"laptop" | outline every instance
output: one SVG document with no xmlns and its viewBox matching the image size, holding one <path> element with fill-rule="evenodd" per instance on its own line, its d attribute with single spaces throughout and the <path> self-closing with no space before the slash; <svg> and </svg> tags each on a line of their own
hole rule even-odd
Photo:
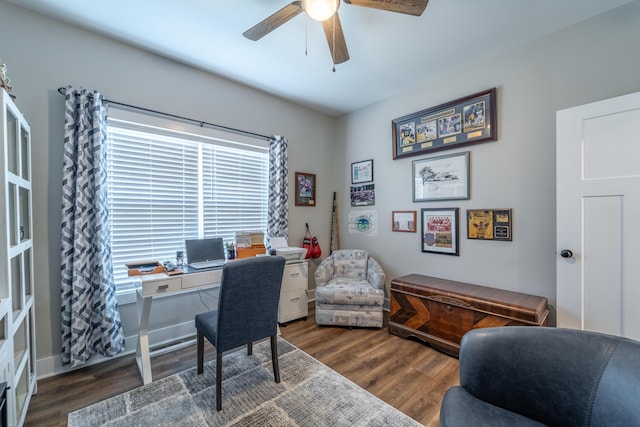
<svg viewBox="0 0 640 427">
<path fill-rule="evenodd" d="M 185 240 L 185 246 L 188 262 L 188 266 L 195 270 L 222 266 L 225 262 L 225 252 L 223 240 L 224 239 L 215 237 L 216 238 L 193 239 Z"/>
</svg>

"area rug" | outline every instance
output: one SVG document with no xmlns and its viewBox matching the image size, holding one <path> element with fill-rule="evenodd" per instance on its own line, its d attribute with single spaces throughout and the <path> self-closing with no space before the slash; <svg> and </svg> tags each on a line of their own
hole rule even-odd
<svg viewBox="0 0 640 427">
<path fill-rule="evenodd" d="M 355 384 L 286 341 L 279 337 L 278 346 L 281 383 L 275 383 L 271 366 L 270 347 L 268 340 L 255 344 L 252 357 L 246 354 L 246 348 L 223 356 L 222 411 L 215 411 L 215 360 L 205 364 L 204 373 L 197 376 L 195 367 L 68 414 L 68 427 L 105 426 L 288 426 L 421 426 L 417 422 Z"/>
</svg>

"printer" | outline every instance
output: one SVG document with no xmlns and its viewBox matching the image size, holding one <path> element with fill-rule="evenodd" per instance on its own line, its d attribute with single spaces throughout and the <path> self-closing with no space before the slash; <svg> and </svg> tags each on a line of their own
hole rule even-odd
<svg viewBox="0 0 640 427">
<path fill-rule="evenodd" d="M 285 238 L 281 237 L 276 237 L 271 240 L 272 251 L 271 253 L 279 256 L 283 256 L 287 263 L 291 263 L 305 260 L 307 250 L 305 248 L 295 247 L 289 247 Z"/>
</svg>

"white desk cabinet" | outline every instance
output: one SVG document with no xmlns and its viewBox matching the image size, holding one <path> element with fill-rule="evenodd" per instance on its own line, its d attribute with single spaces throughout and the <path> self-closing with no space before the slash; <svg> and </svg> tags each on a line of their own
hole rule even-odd
<svg viewBox="0 0 640 427">
<path fill-rule="evenodd" d="M 308 302 L 307 298 L 308 280 L 308 261 L 303 261 L 288 263 L 285 266 L 283 277 L 278 315 L 278 323 L 283 324 L 298 319 L 302 318 L 306 319 L 308 315 Z"/>
</svg>

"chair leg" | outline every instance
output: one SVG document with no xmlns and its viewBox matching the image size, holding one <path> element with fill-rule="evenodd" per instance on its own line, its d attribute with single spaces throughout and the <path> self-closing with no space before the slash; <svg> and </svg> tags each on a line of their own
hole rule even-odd
<svg viewBox="0 0 640 427">
<path fill-rule="evenodd" d="M 222 353 L 217 351 L 216 354 L 216 410 L 219 411 L 222 409 L 221 401 L 222 397 L 222 392 L 221 388 L 222 384 Z"/>
<path fill-rule="evenodd" d="M 271 344 L 272 362 L 274 374 L 274 379 L 276 383 L 280 383 L 280 378 L 278 358 L 277 345 L 277 335 L 273 335 L 272 337 L 271 335 Z"/>
<path fill-rule="evenodd" d="M 197 334 L 197 374 L 202 374 L 203 372 L 204 349 L 204 336 L 198 329 Z"/>
<path fill-rule="evenodd" d="M 247 344 L 247 353 L 248 355 L 252 355 L 252 348 L 253 350 L 252 342 Z"/>
</svg>

